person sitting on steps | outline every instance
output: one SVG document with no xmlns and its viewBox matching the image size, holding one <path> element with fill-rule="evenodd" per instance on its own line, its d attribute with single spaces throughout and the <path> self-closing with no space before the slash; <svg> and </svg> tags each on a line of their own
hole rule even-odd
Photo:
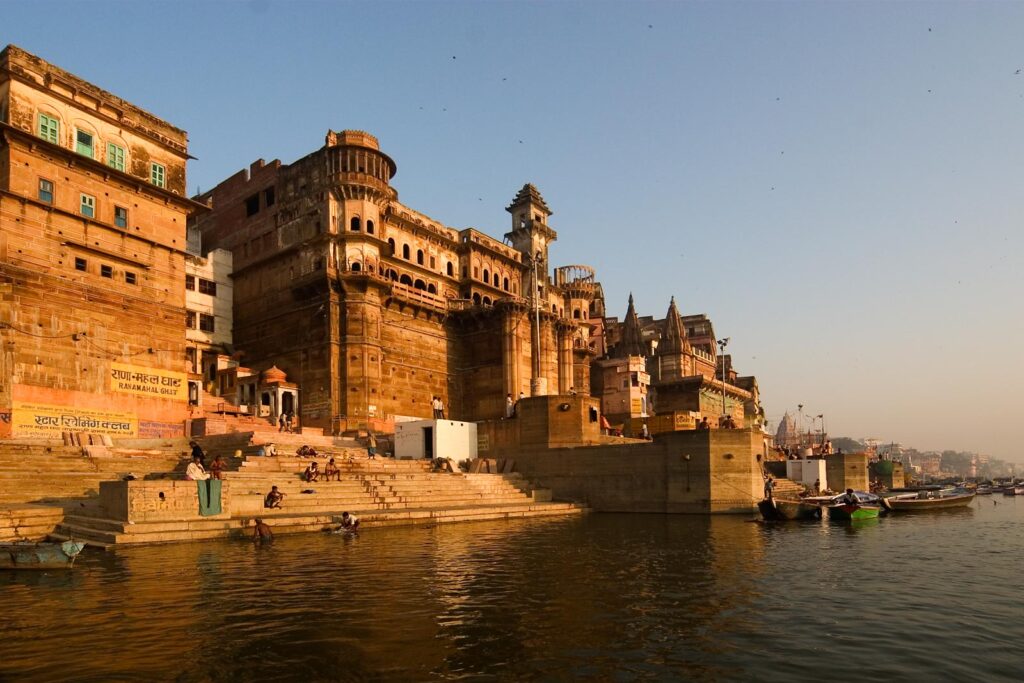
<svg viewBox="0 0 1024 683">
<path fill-rule="evenodd" d="M 303 475 L 304 480 L 308 482 L 314 482 L 318 481 L 320 474 L 317 462 L 312 462 L 306 469 Z"/>
<path fill-rule="evenodd" d="M 340 469 L 336 466 L 334 458 L 330 458 L 324 469 L 323 474 L 325 481 L 330 481 L 333 476 L 337 481 L 341 481 L 341 476 Z"/>
<path fill-rule="evenodd" d="M 271 490 L 266 496 L 264 504 L 264 507 L 270 509 L 275 508 L 280 509 L 283 498 L 286 495 L 278 490 L 278 486 L 274 485 Z"/>
</svg>

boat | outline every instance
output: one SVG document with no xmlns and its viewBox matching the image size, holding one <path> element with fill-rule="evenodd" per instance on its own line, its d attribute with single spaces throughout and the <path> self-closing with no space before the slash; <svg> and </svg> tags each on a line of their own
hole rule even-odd
<svg viewBox="0 0 1024 683">
<path fill-rule="evenodd" d="M 0 544 L 0 569 L 71 569 L 76 558 L 85 547 L 85 543 L 68 540 L 61 543 L 42 542 L 38 543 L 20 543 Z"/>
<path fill-rule="evenodd" d="M 995 490 L 993 486 L 987 485 L 979 485 L 975 490 L 976 495 L 991 495 Z"/>
<path fill-rule="evenodd" d="M 899 511 L 926 511 L 966 507 L 974 498 L 977 493 L 961 489 L 955 489 L 946 491 L 934 492 L 923 492 L 911 495 L 904 494 L 889 496 L 883 499 L 883 506 L 890 510 Z"/>
<path fill-rule="evenodd" d="M 882 498 L 874 494 L 862 491 L 853 491 L 858 503 L 846 503 L 846 494 L 840 494 L 831 498 L 824 507 L 829 511 L 829 518 L 835 520 L 858 520 L 876 518 L 883 512 Z"/>
<path fill-rule="evenodd" d="M 1024 485 L 1016 485 L 1012 486 L 1008 486 L 1003 489 L 1003 494 L 1007 496 L 1013 496 L 1024 495 Z"/>
<path fill-rule="evenodd" d="M 821 505 L 800 500 L 776 498 L 763 499 L 758 504 L 758 509 L 766 521 L 783 521 L 803 519 L 815 519 L 821 516 Z"/>
</svg>

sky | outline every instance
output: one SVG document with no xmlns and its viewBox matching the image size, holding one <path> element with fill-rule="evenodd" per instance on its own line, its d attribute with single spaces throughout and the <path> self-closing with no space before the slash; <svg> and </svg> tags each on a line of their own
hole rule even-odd
<svg viewBox="0 0 1024 683">
<path fill-rule="evenodd" d="M 190 2 L 46 3 L 6 0 L 1 9 L 0 44 L 15 43 L 188 131 L 190 142 L 189 190 L 207 189 L 259 158 L 289 163 L 321 147 L 327 129 L 371 131 L 399 167 L 393 183 L 402 202 L 452 227 L 475 227 L 499 238 L 511 226 L 505 207 L 525 182 L 536 184 L 554 212 L 552 264 L 590 264 L 603 284 L 609 315 L 622 316 L 631 292 L 640 315 L 664 316 L 673 295 L 683 314 L 709 314 L 740 375 L 757 375 L 771 429 L 785 413 L 824 416 L 830 434 L 898 442 L 920 449 L 969 450 L 1024 463 L 1016 425 L 1020 423 L 1024 326 L 1024 193 L 1024 3 L 720 2 Z"/>
</svg>

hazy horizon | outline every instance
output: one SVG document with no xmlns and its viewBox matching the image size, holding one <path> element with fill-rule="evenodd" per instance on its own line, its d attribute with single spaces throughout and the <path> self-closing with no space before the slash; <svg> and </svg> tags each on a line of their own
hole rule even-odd
<svg viewBox="0 0 1024 683">
<path fill-rule="evenodd" d="M 640 315 L 664 316 L 673 295 L 683 314 L 707 313 L 740 374 L 757 376 L 772 431 L 784 413 L 824 414 L 830 434 L 898 442 L 917 449 L 972 451 L 1022 463 L 1012 432 L 1024 366 L 1014 342 L 1024 332 L 1021 218 L 1024 207 L 1018 188 L 1024 159 L 1024 48 L 1024 3 L 469 3 L 188 2 L 48 3 L 44 22 L 37 2 L 5 2 L 0 44 L 14 43 L 188 131 L 190 138 L 189 192 L 209 188 L 260 158 L 289 163 L 320 147 L 327 129 L 363 129 L 374 134 L 399 167 L 393 182 L 402 202 L 456 228 L 473 226 L 499 238 L 511 225 L 504 208 L 525 181 L 536 184 L 554 211 L 553 265 L 584 263 L 597 269 L 611 315 L 622 316 L 631 291 Z"/>
</svg>

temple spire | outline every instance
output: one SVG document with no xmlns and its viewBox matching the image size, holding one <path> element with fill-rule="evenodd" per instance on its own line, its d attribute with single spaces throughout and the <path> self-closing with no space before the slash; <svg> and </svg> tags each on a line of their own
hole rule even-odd
<svg viewBox="0 0 1024 683">
<path fill-rule="evenodd" d="M 635 310 L 633 296 L 630 292 L 627 311 L 624 322 L 621 340 L 618 346 L 617 353 L 618 357 L 636 356 L 640 356 L 644 355 L 641 331 L 638 317 Z"/>
<path fill-rule="evenodd" d="M 680 316 L 673 295 L 666 317 L 662 337 L 658 347 L 658 354 L 678 354 L 687 352 L 690 346 L 685 329 L 682 325 Z"/>
</svg>

